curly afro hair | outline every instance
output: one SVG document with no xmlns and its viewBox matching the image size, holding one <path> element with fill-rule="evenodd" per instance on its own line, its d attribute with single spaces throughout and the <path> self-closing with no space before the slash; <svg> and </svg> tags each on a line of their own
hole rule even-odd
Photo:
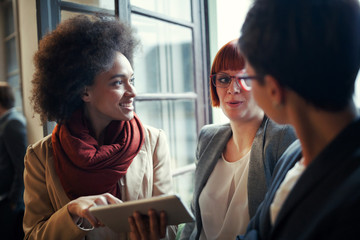
<svg viewBox="0 0 360 240">
<path fill-rule="evenodd" d="M 34 55 L 35 71 L 32 82 L 33 86 L 32 95 L 30 99 L 36 113 L 40 114 L 41 121 L 44 123 L 48 121 L 64 122 L 70 118 L 73 112 L 83 106 L 82 95 L 86 86 L 92 86 L 95 76 L 102 72 L 109 70 L 112 66 L 115 58 L 116 52 L 121 52 L 132 64 L 132 56 L 135 49 L 139 42 L 134 36 L 134 30 L 129 26 L 114 18 L 104 17 L 89 17 L 84 15 L 80 15 L 69 19 L 59 24 L 56 29 L 45 36 L 39 43 L 39 49 Z"/>
</svg>

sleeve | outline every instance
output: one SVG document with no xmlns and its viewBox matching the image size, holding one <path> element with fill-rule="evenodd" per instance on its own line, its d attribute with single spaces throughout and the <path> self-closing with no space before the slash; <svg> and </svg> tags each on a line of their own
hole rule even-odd
<svg viewBox="0 0 360 240">
<path fill-rule="evenodd" d="M 17 204 L 22 202 L 24 185 L 23 180 L 24 162 L 24 158 L 26 150 L 27 144 L 27 138 L 26 127 L 21 121 L 17 120 L 10 120 L 7 124 L 4 130 L 5 146 L 10 157 L 10 159 L 14 168 L 14 172 L 12 184 L 10 192 L 9 197 L 10 202 Z"/>
<path fill-rule="evenodd" d="M 80 239 L 85 236 L 86 232 L 83 231 L 76 226 L 67 210 L 66 205 L 58 210 L 55 210 L 52 204 L 48 193 L 45 172 L 45 165 L 40 160 L 30 145 L 25 156 L 25 166 L 24 177 L 25 189 L 24 193 L 25 211 L 23 222 L 23 226 L 25 235 L 25 239 Z"/>
</svg>

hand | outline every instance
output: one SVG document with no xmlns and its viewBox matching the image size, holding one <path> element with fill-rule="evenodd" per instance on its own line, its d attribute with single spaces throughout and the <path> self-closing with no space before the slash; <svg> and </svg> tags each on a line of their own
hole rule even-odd
<svg viewBox="0 0 360 240">
<path fill-rule="evenodd" d="M 128 220 L 130 225 L 131 232 L 130 233 L 130 240 L 157 240 L 165 237 L 166 233 L 166 228 L 167 224 L 166 213 L 163 211 L 160 212 L 160 219 L 154 210 L 150 209 L 148 212 L 148 215 L 142 215 L 138 212 L 134 212 L 132 217 L 131 215 Z"/>
<path fill-rule="evenodd" d="M 91 225 L 95 227 L 104 226 L 101 222 L 96 219 L 90 212 L 89 209 L 94 206 L 101 205 L 105 205 L 122 203 L 123 202 L 119 199 L 108 193 L 103 194 L 91 196 L 80 197 L 68 203 L 67 208 L 75 223 L 79 218 L 84 218 L 88 220 L 91 224 Z"/>
</svg>

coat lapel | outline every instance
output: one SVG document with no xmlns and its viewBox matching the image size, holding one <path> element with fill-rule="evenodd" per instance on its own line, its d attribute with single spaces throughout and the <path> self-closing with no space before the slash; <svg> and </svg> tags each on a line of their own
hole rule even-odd
<svg viewBox="0 0 360 240">
<path fill-rule="evenodd" d="M 199 188 L 196 188 L 201 191 L 205 185 L 216 164 L 222 153 L 227 143 L 229 138 L 231 137 L 232 133 L 230 126 L 226 125 L 226 126 L 217 128 L 215 133 L 210 133 L 213 137 L 210 139 L 204 138 L 207 142 L 206 146 L 200 154 L 199 159 L 199 163 L 197 167 L 196 172 L 197 178 L 202 180 L 199 183 Z"/>
<path fill-rule="evenodd" d="M 125 176 L 126 182 L 122 183 L 120 179 L 120 183 L 122 190 L 126 186 L 126 190 L 122 191 L 122 194 L 126 192 L 128 196 L 122 196 L 122 201 L 134 200 L 138 199 L 145 198 L 145 196 L 140 196 L 140 192 L 143 192 L 143 181 L 145 173 L 151 170 L 148 170 L 149 166 L 149 159 L 147 149 L 148 140 L 147 138 L 141 149 L 129 167 Z M 148 195 L 148 192 L 143 194 Z"/>
<path fill-rule="evenodd" d="M 256 212 L 257 208 L 264 199 L 264 195 L 260 195 L 259 193 L 266 192 L 267 187 L 266 184 L 266 177 L 264 166 L 265 159 L 264 158 L 264 130 L 265 123 L 267 118 L 265 116 L 263 121 L 257 132 L 252 145 L 251 150 L 255 149 L 255 151 L 251 151 L 249 166 L 248 181 L 248 193 L 249 209 L 249 213 L 250 217 L 254 216 Z"/>
<path fill-rule="evenodd" d="M 199 203 L 199 198 L 200 194 L 204 187 L 207 181 L 223 151 L 228 141 L 232 134 L 232 132 L 229 123 L 212 129 L 215 131 L 204 131 L 205 135 L 200 137 L 198 144 L 199 158 L 198 164 L 196 167 L 195 177 L 200 181 L 195 181 L 196 185 L 195 184 L 194 196 L 196 196 L 195 202 L 196 204 L 196 218 L 201 219 Z M 199 236 L 202 228 L 202 221 L 197 221 L 197 226 L 198 232 L 197 236 Z"/>
</svg>

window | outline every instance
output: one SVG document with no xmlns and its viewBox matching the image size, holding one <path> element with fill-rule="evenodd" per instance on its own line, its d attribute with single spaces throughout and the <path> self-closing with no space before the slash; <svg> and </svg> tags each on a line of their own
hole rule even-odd
<svg viewBox="0 0 360 240">
<path fill-rule="evenodd" d="M 17 1 L 13 0 L 2 0 L 0 3 L 0 38 L 1 42 L 0 47 L 0 75 L 1 81 L 6 81 L 13 88 L 15 97 L 15 106 L 18 111 L 22 112 L 22 96 L 20 64 L 20 60 L 19 58 L 20 54 L 19 49 L 19 36 L 17 22 Z"/>
<path fill-rule="evenodd" d="M 192 197 L 194 176 L 194 163 L 198 132 L 203 125 L 209 123 L 211 109 L 209 103 L 209 97 L 207 76 L 209 71 L 207 43 L 206 38 L 205 9 L 204 1 L 198 0 L 97 0 L 45 1 L 37 0 L 39 28 L 39 38 L 46 33 L 48 29 L 54 29 L 58 22 L 77 14 L 94 14 L 98 12 L 110 15 L 117 15 L 124 21 L 128 22 L 136 29 L 142 45 L 140 50 L 135 54 L 133 66 L 136 78 L 135 85 L 137 92 L 135 104 L 135 110 L 143 123 L 163 129 L 167 134 L 172 160 L 175 191 L 189 204 Z M 45 133 L 51 131 L 53 125 L 49 124 Z"/>
</svg>

